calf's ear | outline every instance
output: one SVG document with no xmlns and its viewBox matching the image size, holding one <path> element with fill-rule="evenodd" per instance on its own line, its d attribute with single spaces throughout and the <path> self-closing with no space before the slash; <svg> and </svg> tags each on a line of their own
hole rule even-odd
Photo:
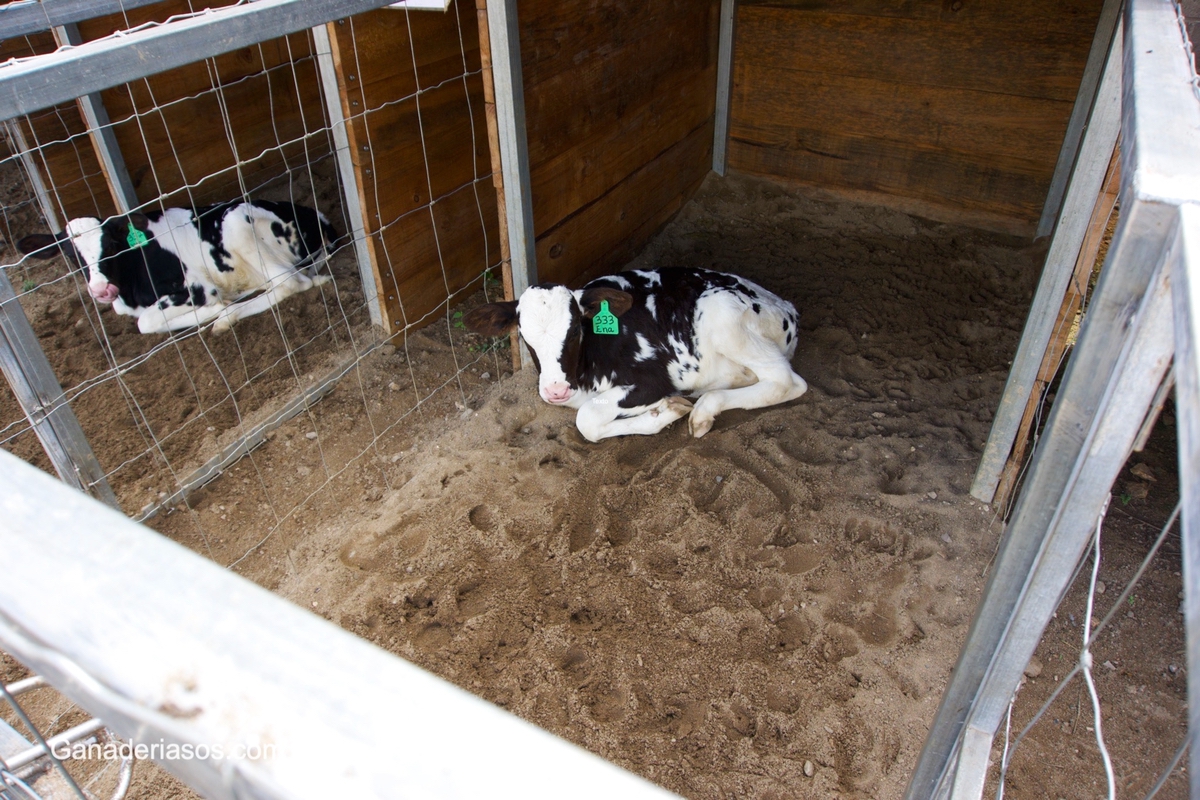
<svg viewBox="0 0 1200 800">
<path fill-rule="evenodd" d="M 584 318 L 592 319 L 601 309 L 601 301 L 607 301 L 609 305 L 609 311 L 618 318 L 631 308 L 633 304 L 633 297 L 628 293 L 620 290 L 607 287 L 596 287 L 584 291 L 580 300 Z"/>
<path fill-rule="evenodd" d="M 22 253 L 38 259 L 49 259 L 57 256 L 61 253 L 56 246 L 58 238 L 51 234 L 33 234 L 22 238 L 16 244 L 17 249 Z"/>
<path fill-rule="evenodd" d="M 517 301 L 507 301 L 482 305 L 466 313 L 463 318 L 463 322 L 467 329 L 483 335 L 495 337 L 510 333 L 517 325 Z"/>
<path fill-rule="evenodd" d="M 134 212 L 128 215 L 129 224 L 136 229 L 147 233 L 149 229 L 149 219 L 145 214 Z"/>
</svg>

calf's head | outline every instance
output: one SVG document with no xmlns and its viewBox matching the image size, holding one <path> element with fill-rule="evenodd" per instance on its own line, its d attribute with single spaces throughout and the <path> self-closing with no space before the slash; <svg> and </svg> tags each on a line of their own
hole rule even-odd
<svg viewBox="0 0 1200 800">
<path fill-rule="evenodd" d="M 61 254 L 76 268 L 83 270 L 88 283 L 89 292 L 97 301 L 112 303 L 120 295 L 121 273 L 125 260 L 118 257 L 138 246 L 140 234 L 148 239 L 148 218 L 144 215 L 135 213 L 125 217 L 118 217 L 103 221 L 89 217 L 72 219 L 67 223 L 65 231 L 59 234 L 36 234 L 24 237 L 16 243 L 21 253 L 40 259 L 48 259 Z"/>
<path fill-rule="evenodd" d="M 613 288 L 601 287 L 572 291 L 561 285 L 543 284 L 528 288 L 517 301 L 486 304 L 466 313 L 464 323 L 469 330 L 488 336 L 501 336 L 516 328 L 529 347 L 539 375 L 539 395 L 550 404 L 566 404 L 579 388 L 578 378 L 585 331 L 585 320 L 590 320 L 600 311 L 602 301 L 607 301 L 611 313 L 620 318 L 632 305 L 632 297 L 627 293 Z"/>
</svg>

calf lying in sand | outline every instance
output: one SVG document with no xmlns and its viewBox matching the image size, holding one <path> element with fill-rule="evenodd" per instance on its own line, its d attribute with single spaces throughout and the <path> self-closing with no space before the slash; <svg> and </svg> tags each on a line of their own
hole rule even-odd
<svg viewBox="0 0 1200 800">
<path fill-rule="evenodd" d="M 463 318 L 469 330 L 496 337 L 517 328 L 530 349 L 539 374 L 539 393 L 545 402 L 577 409 L 576 423 L 581 435 L 593 442 L 613 436 L 657 433 L 678 418 L 689 416 L 689 431 L 698 439 L 711 429 L 717 415 L 726 410 L 762 408 L 799 398 L 807 389 L 807 383 L 789 367 L 797 343 L 797 312 L 792 304 L 741 277 L 698 269 L 665 269 L 627 272 L 594 280 L 578 291 L 549 283 L 528 288 L 517 301 L 487 304 L 474 309 Z M 683 394 L 696 398 L 694 405 Z"/>
<path fill-rule="evenodd" d="M 116 313 L 136 317 L 141 333 L 163 333 L 213 322 L 214 333 L 229 329 L 236 320 L 265 311 L 286 298 L 331 280 L 329 276 L 316 276 L 323 255 L 337 236 L 326 218 L 314 209 L 289 203 L 250 201 L 192 209 L 174 208 L 106 219 L 72 218 L 61 235 L 35 234 L 18 241 L 20 251 L 40 259 L 62 254 L 85 273 L 91 295 L 99 302 L 111 303 Z"/>
</svg>

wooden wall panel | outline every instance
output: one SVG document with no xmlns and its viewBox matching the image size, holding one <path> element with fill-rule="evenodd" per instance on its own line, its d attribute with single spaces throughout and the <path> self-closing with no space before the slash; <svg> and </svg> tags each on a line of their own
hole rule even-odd
<svg viewBox="0 0 1200 800">
<path fill-rule="evenodd" d="M 54 194 L 54 201 L 61 224 L 73 216 L 106 216 L 115 212 L 115 206 L 111 198 L 103 172 L 87 133 L 87 129 L 76 103 L 68 103 L 38 112 L 17 121 L 29 146 L 37 151 L 33 155 L 43 179 Z M 53 52 L 56 46 L 53 37 L 48 33 L 0 41 L 0 61 Z"/>
<path fill-rule="evenodd" d="M 306 32 L 243 49 L 100 92 L 139 201 L 179 205 L 225 201 L 286 172 L 288 168 L 331 153 L 316 67 Z M 39 143 L 71 140 L 45 149 L 48 183 L 57 188 L 68 217 L 112 214 L 115 209 L 77 107 L 70 104 L 31 116 L 34 136 Z M 85 41 L 189 11 L 187 0 L 168 1 L 80 23 L 80 34 Z M 15 47 L 50 52 L 55 48 L 52 36 L 48 33 L 2 43 L 5 58 Z M 216 0 L 214 7 L 232 0 Z"/>
<path fill-rule="evenodd" d="M 357 173 L 386 329 L 394 333 L 427 323 L 452 297 L 476 284 L 483 270 L 499 263 L 497 200 L 492 181 L 475 9 L 469 0 L 454 0 L 458 5 L 443 13 L 379 10 L 329 25 L 354 163 Z"/>
<path fill-rule="evenodd" d="M 242 185 L 251 189 L 287 171 L 286 162 L 296 165 L 308 158 L 327 156 L 332 146 L 323 130 L 324 120 L 317 70 L 307 34 L 301 33 L 227 53 L 209 60 L 181 67 L 101 93 L 140 202 L 163 198 L 166 204 L 185 205 L 224 201 L 239 195 Z M 117 30 L 189 12 L 187 0 L 167 1 L 79 24 L 84 40 L 99 38 Z"/>
<path fill-rule="evenodd" d="M 575 285 L 607 273 L 631 260 L 649 239 L 678 212 L 699 187 L 708 170 L 697 170 L 696 165 L 712 158 L 713 124 L 710 118 L 688 134 L 685 138 L 632 173 L 611 189 L 600 201 L 589 204 L 537 240 L 536 248 L 540 280 Z"/>
<path fill-rule="evenodd" d="M 621 266 L 680 208 L 710 169 L 719 2 L 686 0 L 651 0 L 639 3 L 604 0 L 564 3 L 551 0 L 522 0 L 518 7 L 539 278 L 572 284 Z"/>
<path fill-rule="evenodd" d="M 944 210 L 950 218 L 1032 234 L 1041 211 L 1099 15 L 1102 0 L 1070 0 L 1056 5 L 1024 0 L 888 0 L 873 3 L 866 0 L 742 0 L 738 13 L 730 150 L 731 168 L 836 190 L 863 191 Z"/>
</svg>

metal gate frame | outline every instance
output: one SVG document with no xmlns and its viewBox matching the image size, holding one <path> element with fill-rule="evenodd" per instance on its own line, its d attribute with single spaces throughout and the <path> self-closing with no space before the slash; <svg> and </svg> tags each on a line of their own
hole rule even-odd
<svg viewBox="0 0 1200 800">
<path fill-rule="evenodd" d="M 1108 63 L 1121 65 L 1121 217 L 1096 291 L 988 582 L 907 791 L 908 800 L 949 797 L 964 800 L 982 797 L 992 744 L 1020 678 L 1091 539 L 1095 525 L 1170 364 L 1175 358 L 1183 537 L 1190 737 L 1200 730 L 1200 350 L 1200 95 L 1178 7 L 1170 0 L 1129 0 Z M 1191 747 L 1191 797 L 1200 797 L 1200 747 Z M 1106 133 L 1105 126 L 1091 124 L 1083 137 L 1081 153 Z M 1072 205 L 1075 185 L 1068 188 L 1064 208 Z M 1080 197 L 1090 209 L 1095 195 Z M 1075 175 L 1096 165 L 1079 164 Z"/>
</svg>

